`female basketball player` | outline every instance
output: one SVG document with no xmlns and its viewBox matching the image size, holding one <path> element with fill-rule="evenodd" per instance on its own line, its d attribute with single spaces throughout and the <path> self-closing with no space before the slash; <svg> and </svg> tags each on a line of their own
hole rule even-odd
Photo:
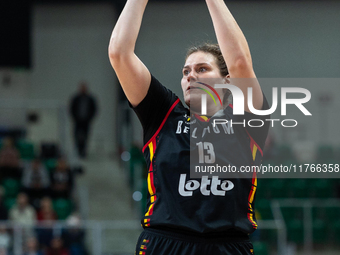
<svg viewBox="0 0 340 255">
<path fill-rule="evenodd" d="M 200 160 L 217 165 L 230 165 L 239 168 L 243 165 L 255 165 L 260 163 L 265 139 L 268 131 L 268 125 L 255 129 L 241 125 L 232 126 L 228 124 L 213 127 L 212 122 L 218 118 L 236 121 L 242 121 L 239 117 L 233 115 L 232 105 L 226 106 L 221 102 L 227 99 L 228 89 L 214 89 L 208 81 L 218 79 L 223 83 L 228 83 L 228 79 L 234 79 L 234 83 L 243 93 L 247 103 L 247 88 L 251 86 L 254 109 L 267 109 L 267 104 L 253 70 L 251 57 L 246 39 L 223 0 L 205 0 L 212 20 L 219 45 L 208 44 L 190 49 L 185 61 L 181 83 L 185 101 L 191 110 L 184 107 L 176 95 L 166 88 L 151 74 L 147 68 L 135 54 L 134 50 L 147 0 L 128 0 L 114 28 L 109 45 L 109 58 L 123 89 L 131 105 L 141 121 L 144 132 L 144 146 L 143 151 L 148 167 L 148 201 L 147 210 L 142 220 L 143 232 L 138 240 L 135 254 L 177 255 L 246 254 L 253 254 L 253 249 L 248 237 L 257 227 L 254 211 L 254 197 L 256 189 L 256 175 L 245 178 L 224 179 L 208 174 L 197 179 L 190 178 L 190 155 L 197 154 Z M 201 116 L 201 96 L 208 90 L 218 96 L 220 104 L 207 98 L 207 108 L 205 116 Z M 264 118 L 251 114 L 246 102 L 244 106 L 245 111 L 244 120 Z"/>
</svg>

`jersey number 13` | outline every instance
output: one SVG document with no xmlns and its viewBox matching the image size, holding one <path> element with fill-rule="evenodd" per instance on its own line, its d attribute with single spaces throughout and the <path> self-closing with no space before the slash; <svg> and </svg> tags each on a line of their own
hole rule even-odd
<svg viewBox="0 0 340 255">
<path fill-rule="evenodd" d="M 214 163 L 215 161 L 215 154 L 213 144 L 209 142 L 200 142 L 195 144 L 198 146 L 199 159 L 199 163 Z"/>
</svg>

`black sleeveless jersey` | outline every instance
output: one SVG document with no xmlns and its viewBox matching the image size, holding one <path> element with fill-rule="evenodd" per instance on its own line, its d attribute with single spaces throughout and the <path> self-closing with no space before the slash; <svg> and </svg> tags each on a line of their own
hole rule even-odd
<svg viewBox="0 0 340 255">
<path fill-rule="evenodd" d="M 190 116 L 190 111 L 184 106 L 176 95 L 162 85 L 152 76 L 150 87 L 146 96 L 139 105 L 133 108 L 142 124 L 144 133 L 144 144 L 143 151 L 148 170 L 147 182 L 148 188 L 147 208 L 141 224 L 145 228 L 175 229 L 199 234 L 220 233 L 238 231 L 249 234 L 257 228 L 254 206 L 254 200 L 257 183 L 256 174 L 251 173 L 248 178 L 223 179 L 213 175 L 208 174 L 199 178 L 190 179 L 190 141 L 197 151 L 206 141 L 216 147 L 214 156 L 219 164 L 236 166 L 239 170 L 241 166 L 259 165 L 263 156 L 262 152 L 269 127 L 269 123 L 260 128 L 251 128 L 240 125 L 226 125 L 217 129 L 211 125 L 211 119 L 205 119 L 199 116 Z M 223 118 L 237 120 L 237 116 L 233 116 L 232 104 L 220 112 Z M 264 119 L 269 117 L 260 117 L 246 112 L 242 118 Z M 268 109 L 268 104 L 265 98 L 262 109 Z"/>
</svg>

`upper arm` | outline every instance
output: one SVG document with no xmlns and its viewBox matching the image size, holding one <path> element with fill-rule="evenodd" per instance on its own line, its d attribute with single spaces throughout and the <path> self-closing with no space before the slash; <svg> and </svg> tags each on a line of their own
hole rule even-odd
<svg viewBox="0 0 340 255">
<path fill-rule="evenodd" d="M 229 69 L 232 84 L 236 86 L 242 90 L 244 97 L 244 108 L 246 112 L 250 112 L 248 105 L 248 87 L 252 88 L 252 101 L 254 108 L 258 110 L 262 109 L 263 103 L 263 95 L 262 90 L 251 64 L 236 64 L 235 66 Z"/>
<path fill-rule="evenodd" d="M 112 66 L 115 71 L 123 90 L 125 94 L 132 106 L 136 106 L 143 100 L 146 95 L 150 85 L 151 79 L 151 74 L 147 68 L 137 56 L 133 53 L 132 53 L 115 56 L 110 55 L 110 61 Z"/>
<path fill-rule="evenodd" d="M 249 111 L 247 100 L 247 88 L 251 86 L 253 94 L 253 105 L 255 109 L 261 109 L 263 102 L 262 92 L 259 84 L 257 81 L 252 65 L 252 60 L 248 44 L 242 31 L 223 0 L 206 0 L 207 5 L 212 19 L 218 43 L 221 49 L 222 54 L 228 67 L 230 77 L 234 79 L 234 85 L 241 89 L 245 98 L 245 111 Z"/>
</svg>

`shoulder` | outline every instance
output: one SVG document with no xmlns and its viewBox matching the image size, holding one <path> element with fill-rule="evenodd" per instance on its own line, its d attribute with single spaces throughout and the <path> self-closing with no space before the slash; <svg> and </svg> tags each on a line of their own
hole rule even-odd
<svg viewBox="0 0 340 255">
<path fill-rule="evenodd" d="M 139 110 L 146 111 L 158 111 L 161 109 L 167 109 L 178 99 L 177 95 L 165 86 L 156 78 L 151 74 L 151 79 L 149 88 L 145 97 L 144 98 L 137 106 L 133 107 L 136 112 L 141 111 Z"/>
</svg>

